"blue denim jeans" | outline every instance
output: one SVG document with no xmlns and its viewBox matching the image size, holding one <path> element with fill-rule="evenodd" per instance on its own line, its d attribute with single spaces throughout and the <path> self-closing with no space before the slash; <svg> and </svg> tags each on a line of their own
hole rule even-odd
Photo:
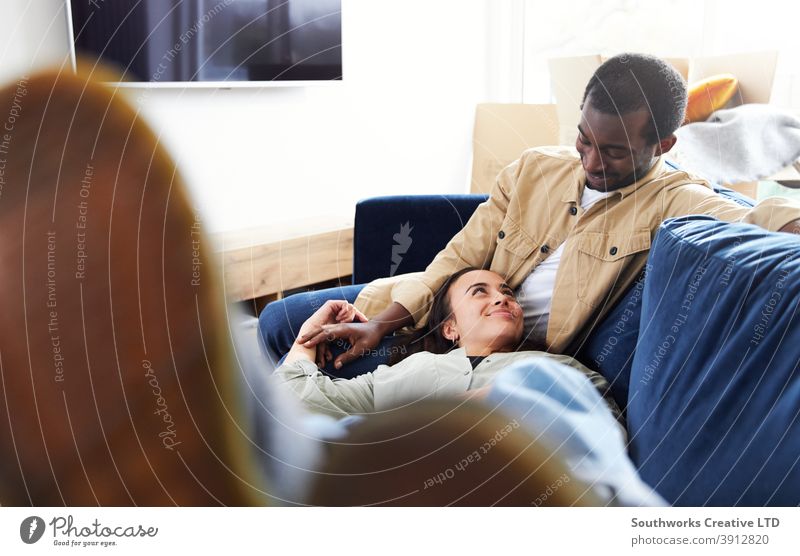
<svg viewBox="0 0 800 556">
<path fill-rule="evenodd" d="M 289 350 L 296 339 L 298 331 L 307 318 L 317 310 L 327 301 L 333 299 L 343 299 L 353 303 L 365 285 L 361 284 L 295 294 L 267 305 L 259 317 L 259 329 L 262 345 L 271 361 L 277 366 Z M 322 370 L 333 377 L 350 378 L 368 372 L 374 371 L 380 364 L 387 364 L 395 342 L 394 337 L 387 337 L 369 353 L 337 370 L 333 366 L 333 359 Z M 334 358 L 348 349 L 348 345 L 341 340 L 331 343 L 331 351 Z"/>
<path fill-rule="evenodd" d="M 499 408 L 507 415 L 515 420 L 538 440 L 548 445 L 562 458 L 573 473 L 585 482 L 604 504 L 630 506 L 666 506 L 665 500 L 642 480 L 627 453 L 626 435 L 594 385 L 579 371 L 562 363 L 542 357 L 534 357 L 511 364 L 496 376 L 485 402 L 495 408 Z"/>
</svg>

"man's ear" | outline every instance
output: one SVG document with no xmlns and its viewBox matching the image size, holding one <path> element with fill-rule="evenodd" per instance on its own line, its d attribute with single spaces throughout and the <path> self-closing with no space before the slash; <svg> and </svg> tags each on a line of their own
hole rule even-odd
<svg viewBox="0 0 800 556">
<path fill-rule="evenodd" d="M 657 148 L 657 155 L 659 156 L 668 152 L 671 150 L 677 141 L 676 135 L 672 134 L 671 135 L 659 141 Z"/>
<path fill-rule="evenodd" d="M 442 324 L 442 333 L 444 337 L 448 340 L 455 342 L 459 341 L 459 336 L 455 321 L 453 319 L 449 319 Z"/>
</svg>

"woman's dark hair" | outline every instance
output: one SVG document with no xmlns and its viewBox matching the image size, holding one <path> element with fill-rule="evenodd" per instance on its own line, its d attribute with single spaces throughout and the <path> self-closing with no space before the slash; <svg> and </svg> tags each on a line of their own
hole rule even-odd
<svg viewBox="0 0 800 556">
<path fill-rule="evenodd" d="M 401 335 L 397 340 L 391 355 L 389 363 L 393 366 L 412 354 L 424 351 L 436 354 L 445 354 L 458 346 L 451 340 L 446 338 L 443 333 L 443 324 L 453 317 L 449 296 L 449 292 L 453 284 L 464 274 L 481 269 L 474 267 L 466 267 L 449 276 L 435 294 L 432 302 L 428 320 L 426 325 L 413 333 Z M 541 350 L 541 346 L 535 345 L 526 340 L 517 348 Z"/>
<path fill-rule="evenodd" d="M 432 302 L 428 320 L 425 326 L 411 333 L 400 336 L 390 358 L 390 364 L 395 364 L 415 353 L 426 351 L 437 354 L 444 354 L 455 348 L 455 344 L 444 336 L 442 329 L 445 322 L 452 317 L 452 308 L 449 301 L 449 291 L 452 285 L 465 273 L 481 269 L 473 267 L 466 267 L 449 276 L 436 292 Z"/>
</svg>

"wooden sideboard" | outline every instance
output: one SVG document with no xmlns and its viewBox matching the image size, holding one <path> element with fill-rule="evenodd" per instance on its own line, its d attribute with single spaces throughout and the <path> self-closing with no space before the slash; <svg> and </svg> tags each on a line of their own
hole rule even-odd
<svg viewBox="0 0 800 556">
<path fill-rule="evenodd" d="M 227 298 L 233 301 L 243 301 L 267 297 L 277 298 L 285 291 L 345 277 L 352 275 L 353 255 L 353 215 L 346 216 L 336 215 L 294 220 L 290 223 L 212 234 L 215 250 L 221 264 Z"/>
</svg>

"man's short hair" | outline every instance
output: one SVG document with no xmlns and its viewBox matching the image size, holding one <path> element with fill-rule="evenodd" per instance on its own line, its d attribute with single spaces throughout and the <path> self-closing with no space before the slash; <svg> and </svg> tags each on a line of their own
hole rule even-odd
<svg viewBox="0 0 800 556">
<path fill-rule="evenodd" d="M 603 113 L 624 115 L 645 108 L 651 115 L 650 124 L 644 133 L 648 144 L 656 143 L 674 133 L 684 120 L 687 100 L 687 86 L 682 76 L 670 64 L 654 56 L 634 53 L 623 53 L 607 60 L 595 71 L 584 92 L 583 104 L 591 94 L 590 102 L 593 108 Z"/>
</svg>

